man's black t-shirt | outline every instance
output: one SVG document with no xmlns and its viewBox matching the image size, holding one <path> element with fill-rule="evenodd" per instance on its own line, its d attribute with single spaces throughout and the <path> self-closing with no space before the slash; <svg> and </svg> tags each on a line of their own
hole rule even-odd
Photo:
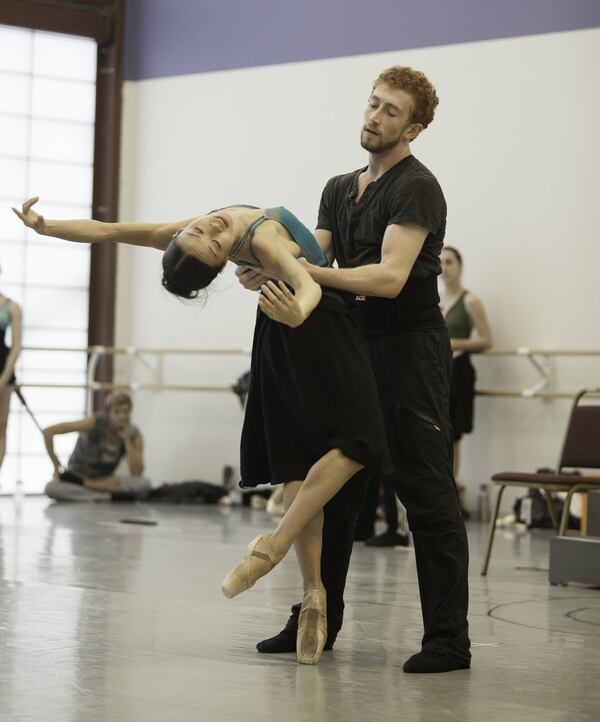
<svg viewBox="0 0 600 722">
<path fill-rule="evenodd" d="M 366 300 L 363 317 L 366 332 L 387 333 L 406 328 L 419 328 L 443 325 L 437 306 L 439 300 L 436 277 L 441 271 L 439 255 L 442 248 L 446 225 L 446 202 L 435 176 L 411 154 L 399 162 L 376 181 L 369 184 L 356 204 L 358 178 L 365 168 L 330 179 L 322 193 L 317 228 L 331 231 L 333 238 L 333 249 L 339 268 L 350 268 L 380 262 L 383 237 L 387 226 L 393 224 L 416 223 L 429 231 L 404 288 L 396 299 L 370 298 Z"/>
</svg>

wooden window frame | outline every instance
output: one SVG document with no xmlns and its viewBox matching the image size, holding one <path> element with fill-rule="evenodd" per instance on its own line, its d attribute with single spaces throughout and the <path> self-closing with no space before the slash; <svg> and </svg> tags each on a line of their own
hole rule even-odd
<svg viewBox="0 0 600 722">
<path fill-rule="evenodd" d="M 30 29 L 62 33 L 92 38 L 98 42 L 97 66 L 92 218 L 112 223 L 118 220 L 118 208 L 122 88 L 125 0 L 90 0 L 75 2 L 68 0 L 3 0 L 0 4 L 0 24 L 11 25 Z M 114 346 L 114 328 L 117 255 L 115 244 L 98 244 L 91 247 L 88 326 L 88 345 Z M 113 374 L 112 356 L 105 356 L 98 366 L 96 380 L 112 382 Z M 95 406 L 102 401 L 98 397 Z"/>
</svg>

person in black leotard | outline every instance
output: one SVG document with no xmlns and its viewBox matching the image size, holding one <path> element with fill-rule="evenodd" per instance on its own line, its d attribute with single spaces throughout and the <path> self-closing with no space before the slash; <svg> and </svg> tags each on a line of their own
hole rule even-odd
<svg viewBox="0 0 600 722">
<path fill-rule="evenodd" d="M 450 246 L 444 246 L 441 255 L 443 289 L 440 300 L 440 307 L 444 316 L 450 337 L 453 356 L 450 396 L 450 416 L 452 424 L 454 448 L 454 476 L 458 477 L 460 462 L 460 441 L 463 434 L 472 432 L 473 424 L 475 389 L 475 371 L 471 363 L 470 354 L 485 351 L 492 346 L 492 335 L 483 304 L 479 298 L 462 287 L 461 278 L 463 262 L 461 252 Z M 463 490 L 460 486 L 457 481 L 459 492 Z"/>
<path fill-rule="evenodd" d="M 254 337 L 250 385 L 241 442 L 241 484 L 250 486 L 265 482 L 284 483 L 286 513 L 274 533 L 260 535 L 249 546 L 247 557 L 224 579 L 223 592 L 231 597 L 250 587 L 280 561 L 294 543 L 305 586 L 297 640 L 298 661 L 310 664 L 317 663 L 327 639 L 326 596 L 321 580 L 323 506 L 359 472 L 364 476 L 387 464 L 384 429 L 375 382 L 364 346 L 343 293 L 320 289 L 297 259 L 301 254 L 325 266 L 327 262 L 311 234 L 287 209 L 255 209 L 238 205 L 174 224 L 108 224 L 95 221 L 49 221 L 31 209 L 37 198 L 32 198 L 19 210 L 13 209 L 25 224 L 42 234 L 83 242 L 114 241 L 163 249 L 164 287 L 180 296 L 191 298 L 210 283 L 229 260 L 257 268 L 272 280 L 263 285 Z"/>
<path fill-rule="evenodd" d="M 0 292 L 0 468 L 3 461 L 6 449 L 6 435 L 12 389 L 16 380 L 14 370 L 21 348 L 22 322 L 22 314 L 20 306 Z M 11 327 L 12 343 L 10 349 L 5 344 L 5 334 L 9 326 Z"/>
</svg>

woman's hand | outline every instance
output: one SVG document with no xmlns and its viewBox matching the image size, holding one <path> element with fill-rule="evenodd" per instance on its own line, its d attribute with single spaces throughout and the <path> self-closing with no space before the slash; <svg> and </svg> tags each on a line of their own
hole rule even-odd
<svg viewBox="0 0 600 722">
<path fill-rule="evenodd" d="M 117 435 L 122 442 L 126 446 L 132 440 L 131 435 L 131 427 L 128 425 L 122 426 L 115 427 L 115 431 Z"/>
<path fill-rule="evenodd" d="M 235 272 L 235 274 L 239 282 L 246 290 L 259 291 L 269 278 L 256 271 L 248 268 L 238 267 Z"/>
<path fill-rule="evenodd" d="M 32 206 L 39 200 L 39 197 L 35 196 L 24 202 L 22 206 L 22 212 L 13 207 L 12 209 L 15 214 L 20 218 L 24 225 L 34 230 L 38 233 L 42 235 L 46 233 L 46 227 L 44 217 L 32 210 Z"/>
<path fill-rule="evenodd" d="M 269 281 L 261 287 L 262 294 L 259 300 L 259 306 L 266 315 L 273 320 L 284 324 L 294 328 L 300 326 L 306 319 L 301 307 L 296 298 L 282 281 L 279 281 L 277 285 L 272 281 Z"/>
</svg>

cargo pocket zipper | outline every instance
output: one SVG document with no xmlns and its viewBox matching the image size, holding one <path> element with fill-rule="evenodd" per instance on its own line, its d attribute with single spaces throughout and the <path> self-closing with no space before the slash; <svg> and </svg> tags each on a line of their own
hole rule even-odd
<svg viewBox="0 0 600 722">
<path fill-rule="evenodd" d="M 413 415 L 421 421 L 426 423 L 429 427 L 436 431 L 441 433 L 441 427 L 428 417 L 420 413 L 415 411 L 409 408 L 407 410 Z"/>
</svg>

